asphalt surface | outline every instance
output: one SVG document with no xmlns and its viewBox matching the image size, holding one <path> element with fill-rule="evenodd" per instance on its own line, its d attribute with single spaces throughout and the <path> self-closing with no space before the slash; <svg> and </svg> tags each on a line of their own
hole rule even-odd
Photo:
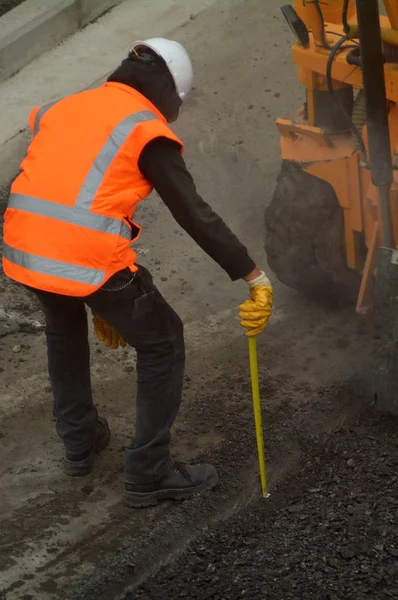
<svg viewBox="0 0 398 600">
<path fill-rule="evenodd" d="M 296 436 L 302 428 L 300 460 L 295 473 L 280 484 L 268 500 L 256 499 L 244 510 L 216 526 L 210 527 L 173 562 L 125 596 L 126 600 L 164 600 L 168 598 L 215 599 L 298 599 L 334 600 L 371 598 L 386 599 L 398 597 L 398 530 L 396 519 L 398 500 L 397 486 L 398 448 L 397 423 L 368 410 L 343 425 L 337 424 L 333 430 L 314 433 L 314 423 L 321 412 L 331 410 L 329 424 L 333 422 L 336 408 L 347 409 L 347 401 L 361 405 L 364 399 L 358 391 L 358 382 L 350 381 L 339 387 L 325 390 L 313 402 L 308 412 L 304 410 L 295 422 Z"/>
<path fill-rule="evenodd" d="M 213 462 L 220 473 L 220 483 L 215 491 L 182 503 L 165 503 L 148 510 L 132 511 L 123 505 L 123 448 L 133 434 L 135 367 L 134 354 L 127 350 L 113 352 L 103 349 L 91 336 L 93 387 L 99 411 L 110 419 L 112 442 L 97 462 L 93 473 L 79 482 L 66 478 L 60 471 L 62 449 L 54 433 L 41 315 L 31 298 L 2 276 L 0 327 L 1 506 L 0 585 L 4 600 L 89 600 L 125 598 L 255 598 L 397 598 L 396 581 L 396 421 L 377 414 L 371 405 L 370 365 L 371 338 L 366 324 L 355 315 L 354 307 L 341 299 L 322 304 L 303 297 L 275 281 L 275 313 L 266 333 L 259 338 L 260 375 L 271 498 L 264 502 L 260 497 L 248 367 L 247 342 L 238 325 L 237 306 L 248 295 L 245 283 L 232 284 L 177 226 L 157 197 L 142 204 L 136 218 L 144 228 L 138 247 L 141 262 L 153 272 L 157 285 L 186 323 L 187 371 L 183 405 L 174 429 L 172 454 L 180 460 Z M 274 0 L 218 0 L 172 34 L 189 48 L 196 69 L 195 89 L 175 128 L 186 144 L 186 160 L 203 195 L 237 233 L 261 267 L 267 266 L 263 248 L 264 214 L 279 168 L 279 142 L 273 119 L 294 114 L 304 99 L 289 54 L 291 35 Z"/>
</svg>

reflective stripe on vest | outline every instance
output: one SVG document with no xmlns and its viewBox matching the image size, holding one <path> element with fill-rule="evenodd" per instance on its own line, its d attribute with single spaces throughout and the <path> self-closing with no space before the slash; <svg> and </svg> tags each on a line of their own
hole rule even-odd
<svg viewBox="0 0 398 600">
<path fill-rule="evenodd" d="M 33 214 L 47 217 L 71 224 L 106 233 L 119 235 L 128 240 L 131 240 L 131 231 L 127 224 L 123 221 L 118 219 L 76 209 L 73 207 L 53 202 L 43 200 L 33 197 L 21 194 L 11 193 L 9 199 L 8 208 L 19 210 Z"/>
<path fill-rule="evenodd" d="M 103 180 L 105 172 L 110 166 L 122 146 L 134 129 L 136 125 L 140 123 L 158 119 L 156 115 L 147 109 L 128 116 L 118 124 L 112 132 L 108 139 L 94 161 L 78 195 L 75 206 L 81 209 L 89 210 L 94 199 Z"/>
<path fill-rule="evenodd" d="M 70 206 L 29 196 L 24 194 L 10 193 L 8 208 L 19 210 L 32 214 L 39 215 L 109 234 L 118 235 L 131 241 L 131 230 L 123 220 L 89 212 L 106 172 L 117 155 L 121 147 L 132 133 L 136 125 L 142 122 L 147 122 L 159 118 L 149 110 L 143 110 L 133 114 L 122 120 L 114 129 L 95 159 L 79 192 L 74 206 Z M 97 285 L 101 284 L 105 276 L 105 271 L 75 265 L 53 259 L 45 258 L 16 249 L 4 244 L 4 255 L 7 260 L 32 271 L 69 280 L 76 282 Z M 56 102 L 43 106 L 35 116 L 34 133 L 39 131 L 41 118 Z"/>
<path fill-rule="evenodd" d="M 47 111 L 59 101 L 55 101 L 53 102 L 52 102 L 42 106 L 37 112 L 35 116 L 33 131 L 33 136 L 35 136 L 38 132 L 40 128 L 40 123 L 42 118 Z"/>
<path fill-rule="evenodd" d="M 93 268 L 85 267 L 52 259 L 48 259 L 13 248 L 4 242 L 3 254 L 5 258 L 16 265 L 41 274 L 48 275 L 80 283 L 92 285 L 99 285 L 103 282 L 105 275 L 105 271 L 99 270 Z"/>
</svg>

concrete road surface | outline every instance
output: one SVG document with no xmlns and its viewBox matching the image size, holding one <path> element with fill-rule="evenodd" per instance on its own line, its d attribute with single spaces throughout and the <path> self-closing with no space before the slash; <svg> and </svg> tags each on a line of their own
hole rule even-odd
<svg viewBox="0 0 398 600">
<path fill-rule="evenodd" d="M 211 460 L 220 471 L 220 483 L 216 491 L 181 504 L 165 503 L 149 510 L 132 511 L 123 505 L 123 448 L 133 434 L 135 381 L 134 356 L 131 350 L 110 351 L 103 348 L 92 338 L 92 369 L 95 398 L 101 413 L 109 418 L 112 431 L 111 445 L 97 460 L 93 474 L 81 480 L 68 479 L 61 471 L 62 448 L 55 434 L 46 366 L 45 346 L 35 305 L 3 277 L 1 284 L 3 303 L 14 316 L 7 333 L 0 338 L 1 489 L 0 494 L 0 587 L 6 600 L 73 598 L 120 598 L 179 554 L 205 530 L 249 508 L 259 492 L 246 341 L 237 321 L 237 307 L 247 294 L 245 283 L 233 283 L 178 227 L 160 200 L 154 196 L 141 205 L 137 219 L 144 228 L 138 247 L 141 262 L 153 271 L 157 285 L 185 321 L 188 357 L 184 403 L 174 430 L 173 451 L 178 460 Z M 216 209 L 247 246 L 260 267 L 267 267 L 263 247 L 263 214 L 279 168 L 279 140 L 274 124 L 275 117 L 293 115 L 304 99 L 288 54 L 292 36 L 279 12 L 280 0 L 208 0 L 169 35 L 186 45 L 193 58 L 196 73 L 195 88 L 175 129 L 186 143 L 186 160 L 205 199 Z M 265 438 L 272 491 L 285 486 L 291 475 L 301 469 L 302 442 L 310 425 L 313 433 L 333 430 L 357 413 L 369 400 L 366 395 L 352 402 L 344 396 L 312 415 L 311 406 L 320 390 L 355 376 L 363 382 L 362 372 L 368 368 L 370 344 L 365 325 L 355 316 L 354 308 L 343 303 L 323 306 L 305 299 L 275 281 L 276 312 L 267 331 L 259 339 L 261 390 L 264 401 Z M 223 595 L 202 595 L 187 591 L 183 598 L 230 598 Z M 298 432 L 290 426 L 304 410 L 306 415 Z M 188 1 L 170 2 L 170 10 L 178 11 Z M 118 37 L 117 27 L 109 30 L 109 45 Z M 153 22 L 158 35 L 162 30 L 162 21 Z M 87 62 L 87 86 L 92 83 Z M 150 591 L 138 597 L 151 599 Z"/>
</svg>

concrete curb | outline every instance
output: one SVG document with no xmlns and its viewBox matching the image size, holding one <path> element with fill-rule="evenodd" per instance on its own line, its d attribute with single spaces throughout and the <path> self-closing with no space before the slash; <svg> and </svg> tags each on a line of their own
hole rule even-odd
<svg viewBox="0 0 398 600">
<path fill-rule="evenodd" d="M 71 35 L 97 18 L 111 8 L 121 3 L 124 0 L 58 0 L 54 7 L 54 0 L 26 0 L 22 4 L 4 15 L 0 20 L 0 82 L 12 76 L 37 57 L 53 48 Z"/>
</svg>

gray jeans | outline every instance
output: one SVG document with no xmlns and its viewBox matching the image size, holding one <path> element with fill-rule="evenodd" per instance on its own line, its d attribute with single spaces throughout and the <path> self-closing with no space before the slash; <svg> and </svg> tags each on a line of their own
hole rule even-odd
<svg viewBox="0 0 398 600">
<path fill-rule="evenodd" d="M 92 398 L 86 304 L 118 331 L 128 344 L 137 350 L 136 432 L 134 437 L 125 450 L 125 470 L 126 482 L 153 482 L 164 476 L 172 466 L 169 448 L 170 444 L 170 430 L 180 406 L 184 375 L 184 346 L 183 325 L 180 319 L 163 298 L 153 283 L 150 273 L 141 267 L 133 279 L 130 270 L 121 271 L 111 278 L 104 287 L 88 297 L 82 298 L 64 296 L 32 289 L 38 297 L 45 315 L 49 373 L 54 397 L 54 409 L 57 420 L 57 430 L 68 452 L 77 454 L 83 452 L 91 446 L 95 437 L 97 414 Z"/>
</svg>

